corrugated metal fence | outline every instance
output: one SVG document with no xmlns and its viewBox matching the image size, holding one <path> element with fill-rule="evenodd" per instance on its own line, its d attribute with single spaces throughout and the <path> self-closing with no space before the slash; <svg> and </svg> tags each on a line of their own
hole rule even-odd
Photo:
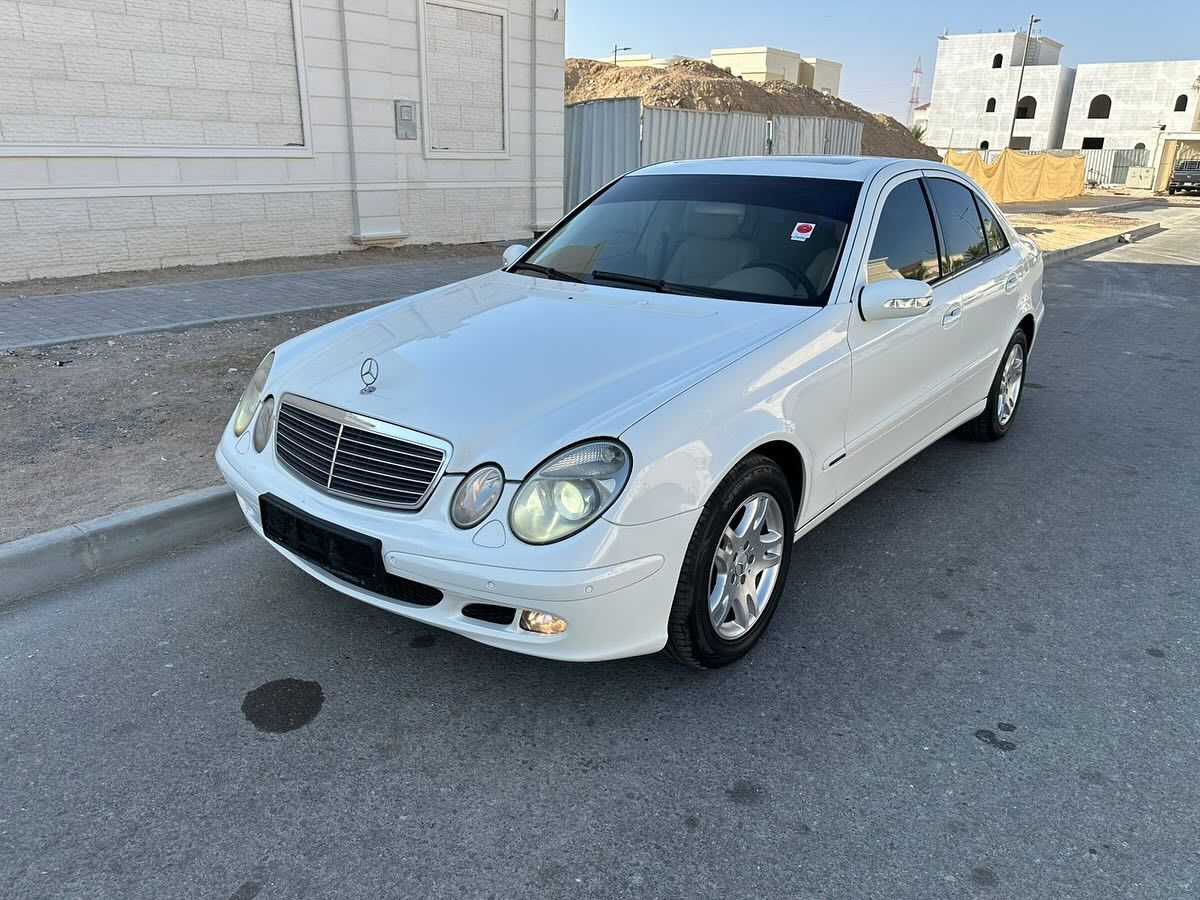
<svg viewBox="0 0 1200 900">
<path fill-rule="evenodd" d="M 771 153 L 781 155 L 853 155 L 861 153 L 862 123 L 850 120 L 821 117 L 775 116 L 771 122 Z"/>
<path fill-rule="evenodd" d="M 1144 147 L 1137 149 L 1090 149 L 1081 151 L 1085 157 L 1085 180 L 1087 184 L 1108 185 L 1124 185 L 1129 167 L 1149 165 L 1150 151 Z"/>
<path fill-rule="evenodd" d="M 668 160 L 766 154 L 858 154 L 861 148 L 862 123 L 819 117 L 768 117 L 762 114 L 735 112 L 704 112 L 691 110 L 643 108 L 637 98 L 590 101 L 565 107 L 564 207 L 569 210 L 611 180 L 639 166 Z"/>
<path fill-rule="evenodd" d="M 643 165 L 672 160 L 683 159 L 759 155 L 766 152 L 767 125 L 768 117 L 762 114 L 739 112 L 724 113 L 662 108 L 645 108 L 642 112 L 641 160 Z"/>
</svg>

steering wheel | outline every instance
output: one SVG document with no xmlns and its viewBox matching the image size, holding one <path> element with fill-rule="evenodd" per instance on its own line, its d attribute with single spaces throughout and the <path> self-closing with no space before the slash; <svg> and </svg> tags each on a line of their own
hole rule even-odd
<svg viewBox="0 0 1200 900">
<path fill-rule="evenodd" d="M 809 299 L 814 299 L 818 297 L 819 293 L 807 275 L 798 269 L 785 263 L 766 259 L 760 258 L 752 261 L 743 266 L 743 270 L 751 268 L 764 268 L 772 270 L 782 275 L 797 289 L 803 287 L 808 294 Z"/>
</svg>

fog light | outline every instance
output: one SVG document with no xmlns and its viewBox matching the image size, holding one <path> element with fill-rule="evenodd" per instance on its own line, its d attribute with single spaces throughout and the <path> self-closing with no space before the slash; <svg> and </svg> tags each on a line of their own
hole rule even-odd
<svg viewBox="0 0 1200 900">
<path fill-rule="evenodd" d="M 563 633 L 567 627 L 567 623 L 564 619 L 547 613 L 529 610 L 524 610 L 520 618 L 520 627 L 525 630 L 540 634 L 553 635 Z"/>
</svg>

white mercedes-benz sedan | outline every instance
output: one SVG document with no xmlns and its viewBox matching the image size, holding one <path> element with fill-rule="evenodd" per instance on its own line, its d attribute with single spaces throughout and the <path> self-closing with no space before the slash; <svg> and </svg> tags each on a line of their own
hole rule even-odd
<svg viewBox="0 0 1200 900">
<path fill-rule="evenodd" d="M 221 439 L 216 456 L 252 527 L 295 566 L 353 598 L 496 647 L 563 660 L 599 660 L 660 651 L 688 664 L 714 668 L 740 658 L 759 639 L 777 609 L 796 540 L 908 458 L 955 428 L 978 441 L 1003 438 L 1018 412 L 1027 359 L 1042 318 L 1042 258 L 969 179 L 940 163 L 875 158 L 771 157 L 682 161 L 651 166 L 618 178 L 564 218 L 532 247 L 511 247 L 497 271 L 351 315 L 279 345 L 258 367 Z"/>
</svg>

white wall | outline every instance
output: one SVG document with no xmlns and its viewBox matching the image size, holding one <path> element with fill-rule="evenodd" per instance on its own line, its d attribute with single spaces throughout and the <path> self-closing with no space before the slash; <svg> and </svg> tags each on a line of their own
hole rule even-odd
<svg viewBox="0 0 1200 900">
<path fill-rule="evenodd" d="M 1161 124 L 1170 132 L 1191 131 L 1196 111 L 1197 93 L 1193 86 L 1200 74 L 1200 60 L 1186 61 L 1096 64 L 1085 64 L 1078 67 L 1063 145 L 1064 149 L 1079 149 L 1085 137 L 1103 137 L 1105 149 L 1130 149 L 1140 142 L 1153 150 Z M 1112 99 L 1109 119 L 1088 119 L 1088 112 L 1093 99 L 1102 93 Z M 1187 97 L 1187 111 L 1174 112 L 1174 104 L 1181 94 Z"/>
<path fill-rule="evenodd" d="M 369 242 L 460 242 L 523 237 L 561 213 L 563 5 L 559 0 L 438 0 L 439 5 L 502 18 L 501 77 L 489 77 L 490 97 L 472 90 L 459 109 L 481 99 L 485 115 L 471 115 L 488 136 L 480 148 L 437 150 L 429 135 L 430 99 L 440 115 L 451 99 L 430 86 L 423 56 L 427 0 L 343 0 L 260 0 L 56 0 L 56 5 L 0 0 L 0 281 L 353 249 L 355 234 Z M 393 101 L 415 99 L 421 120 L 417 141 L 396 140 Z"/>
</svg>

